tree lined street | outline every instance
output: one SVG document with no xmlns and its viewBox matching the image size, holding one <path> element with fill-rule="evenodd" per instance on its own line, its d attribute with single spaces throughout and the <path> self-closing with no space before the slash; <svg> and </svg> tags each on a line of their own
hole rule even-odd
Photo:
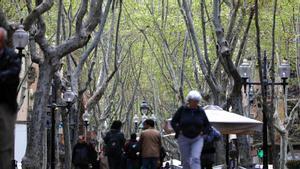
<svg viewBox="0 0 300 169">
<path fill-rule="evenodd" d="M 231 112 L 258 121 L 257 126 L 261 129 L 243 133 L 237 130 L 227 133 L 214 122 L 210 122 L 222 135 L 215 144 L 214 165 L 234 164 L 250 168 L 260 164 L 266 169 L 271 165 L 276 169 L 295 169 L 290 167 L 294 165 L 299 168 L 300 153 L 300 3 L 296 0 L 285 1 L 233 0 L 148 0 L 26 0 L 22 1 L 8 0 L 0 0 L 0 38 L 0 120 L 6 121 L 8 111 L 16 112 L 15 134 L 22 127 L 28 129 L 13 143 L 18 145 L 22 142 L 28 144 L 22 149 L 15 148 L 16 156 L 11 160 L 17 160 L 23 169 L 71 169 L 74 165 L 74 146 L 88 144 L 88 152 L 97 154 L 97 159 L 106 159 L 105 150 L 109 143 L 104 139 L 108 132 L 114 128 L 113 122 L 121 121 L 120 131 L 126 140 L 130 140 L 133 133 L 139 138 L 146 130 L 154 128 L 161 134 L 161 145 L 166 151 L 165 159 L 160 162 L 182 159 L 184 163 L 180 140 L 174 138 L 173 132 L 182 133 L 181 129 L 171 128 L 170 121 L 183 104 L 190 107 L 189 93 L 195 90 L 201 94 L 201 99 L 195 99 L 201 107 L 213 105 L 227 112 Z M 17 108 L 6 111 L 5 107 L 13 107 L 12 103 L 6 100 L 16 94 Z M 15 74 L 5 73 L 16 71 L 14 64 L 19 60 L 20 64 Z M 10 81 L 18 71 L 20 81 Z M 10 131 L 0 127 L 0 134 Z M 204 138 L 210 132 L 201 130 Z M 235 147 L 238 155 L 231 155 Z M 16 85 L 14 89 L 8 89 L 12 84 Z M 3 148 L 4 155 L 4 141 L 0 143 Z M 154 122 L 154 127 L 147 119 Z M 143 126 L 146 120 L 148 127 Z"/>
</svg>

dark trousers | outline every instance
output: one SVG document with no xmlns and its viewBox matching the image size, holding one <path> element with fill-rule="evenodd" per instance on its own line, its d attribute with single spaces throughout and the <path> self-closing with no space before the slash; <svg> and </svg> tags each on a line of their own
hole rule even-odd
<svg viewBox="0 0 300 169">
<path fill-rule="evenodd" d="M 77 165 L 76 164 L 75 169 L 89 169 L 89 165 Z"/>
<path fill-rule="evenodd" d="M 204 165 L 201 165 L 201 169 L 213 169 L 213 163 L 208 163 Z"/>
<path fill-rule="evenodd" d="M 127 159 L 127 169 L 140 169 L 139 160 L 140 159 Z"/>
<path fill-rule="evenodd" d="M 122 164 L 121 166 L 122 162 L 122 156 L 108 156 L 109 169 L 122 169 Z"/>
<path fill-rule="evenodd" d="M 201 169 L 211 169 L 213 168 L 214 160 L 214 153 L 207 152 L 203 152 L 201 156 Z"/>
<path fill-rule="evenodd" d="M 157 169 L 158 166 L 157 165 L 159 159 L 157 158 L 143 158 L 142 161 L 142 169 Z"/>
<path fill-rule="evenodd" d="M 11 169 L 12 167 L 12 161 L 14 158 L 14 132 L 16 117 L 17 114 L 12 112 L 4 105 L 0 105 L 0 169 Z"/>
</svg>

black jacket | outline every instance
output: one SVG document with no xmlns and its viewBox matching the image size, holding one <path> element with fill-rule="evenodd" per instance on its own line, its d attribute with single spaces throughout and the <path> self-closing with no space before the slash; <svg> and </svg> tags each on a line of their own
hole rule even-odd
<svg viewBox="0 0 300 169">
<path fill-rule="evenodd" d="M 72 156 L 72 162 L 75 166 L 86 165 L 93 164 L 97 159 L 97 153 L 94 148 L 91 144 L 83 143 L 78 143 L 74 146 Z"/>
<path fill-rule="evenodd" d="M 171 123 L 172 126 L 175 131 L 177 136 L 180 133 L 189 138 L 194 138 L 200 135 L 201 134 L 206 134 L 210 131 L 211 126 L 206 115 L 204 110 L 200 107 L 196 109 L 192 109 L 186 106 L 181 106 L 177 111 L 173 117 Z"/>
<path fill-rule="evenodd" d="M 118 146 L 120 150 L 120 154 L 122 154 L 125 144 L 126 140 L 124 134 L 119 130 L 111 129 L 106 135 L 103 139 L 105 144 L 105 151 L 107 151 L 108 151 L 110 143 L 113 141 L 116 141 L 117 142 L 117 146 Z M 111 154 L 106 154 L 109 155 Z M 109 152 L 105 152 L 107 153 Z"/>
<path fill-rule="evenodd" d="M 17 91 L 19 83 L 19 75 L 21 68 L 21 58 L 11 49 L 5 48 L 3 53 L 0 57 L 0 104 L 5 105 L 13 112 L 17 112 L 17 100 L 16 102 L 17 96 Z"/>
<path fill-rule="evenodd" d="M 105 144 L 107 144 L 112 137 L 116 137 L 119 141 L 122 146 L 122 148 L 125 144 L 126 140 L 124 134 L 119 130 L 111 129 L 106 135 L 103 139 Z"/>
</svg>

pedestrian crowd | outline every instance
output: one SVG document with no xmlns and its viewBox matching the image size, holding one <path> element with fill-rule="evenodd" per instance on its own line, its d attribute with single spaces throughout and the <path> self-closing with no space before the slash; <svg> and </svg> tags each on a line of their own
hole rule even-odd
<svg viewBox="0 0 300 169">
<path fill-rule="evenodd" d="M 114 121 L 111 126 L 110 130 L 106 134 L 104 138 L 104 144 L 97 162 L 97 160 L 94 155 L 95 149 L 91 150 L 93 146 L 86 143 L 80 137 L 78 144 L 74 147 L 73 154 L 73 164 L 79 169 L 86 169 L 90 168 L 105 169 L 107 168 L 112 169 L 166 169 L 171 168 L 170 163 L 167 163 L 163 166 L 164 159 L 166 155 L 166 151 L 162 145 L 162 138 L 160 132 L 155 129 L 155 123 L 152 119 L 148 119 L 143 122 L 143 130 L 138 139 L 136 134 L 131 134 L 130 139 L 126 140 L 124 134 L 121 129 L 122 125 L 122 121 Z M 212 169 L 214 161 L 214 154 L 216 153 L 215 142 L 221 138 L 220 132 L 211 126 L 203 109 L 199 105 L 201 97 L 200 93 L 196 91 L 190 91 L 187 97 L 187 104 L 180 107 L 176 112 L 171 120 L 171 124 L 176 134 L 175 137 L 179 146 L 182 164 L 183 169 Z M 84 151 L 79 149 L 83 148 L 83 144 L 86 148 Z M 85 161 L 81 164 L 78 164 L 78 161 Z"/>
<path fill-rule="evenodd" d="M 85 142 L 84 137 L 80 135 L 78 143 L 74 146 L 72 160 L 73 165 L 78 169 L 101 169 L 141 169 L 139 168 L 148 169 L 158 169 L 162 167 L 163 160 L 165 156 L 165 152 L 162 146 L 161 135 L 159 131 L 155 129 L 155 123 L 152 119 L 148 119 L 143 122 L 143 131 L 138 139 L 135 133 L 131 134 L 130 138 L 127 142 L 124 135 L 121 131 L 122 125 L 122 121 L 114 121 L 112 124 L 110 129 L 107 133 L 103 139 L 104 145 L 100 151 L 100 154 L 98 158 L 94 155 L 96 151 L 94 146 L 89 143 Z"/>
</svg>

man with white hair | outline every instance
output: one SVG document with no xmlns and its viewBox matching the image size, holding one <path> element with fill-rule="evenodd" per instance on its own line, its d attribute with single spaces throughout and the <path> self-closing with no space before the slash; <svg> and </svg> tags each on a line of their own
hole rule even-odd
<svg viewBox="0 0 300 169">
<path fill-rule="evenodd" d="M 5 29 L 0 27 L 0 169 L 8 169 L 12 168 L 14 144 L 14 130 L 16 118 L 17 110 L 17 104 L 16 100 L 17 96 L 17 91 L 19 83 L 19 75 L 21 68 L 21 59 L 13 50 L 6 47 L 7 33 Z"/>
<path fill-rule="evenodd" d="M 172 119 L 171 124 L 176 133 L 176 136 L 180 151 L 181 155 L 181 159 L 183 167 L 183 169 L 201 169 L 201 153 L 203 148 L 204 140 L 204 135 L 207 135 L 211 129 L 211 126 L 206 115 L 204 110 L 198 105 L 201 99 L 201 94 L 197 91 L 190 91 L 187 97 L 187 104 L 180 107 L 175 114 Z"/>
</svg>

